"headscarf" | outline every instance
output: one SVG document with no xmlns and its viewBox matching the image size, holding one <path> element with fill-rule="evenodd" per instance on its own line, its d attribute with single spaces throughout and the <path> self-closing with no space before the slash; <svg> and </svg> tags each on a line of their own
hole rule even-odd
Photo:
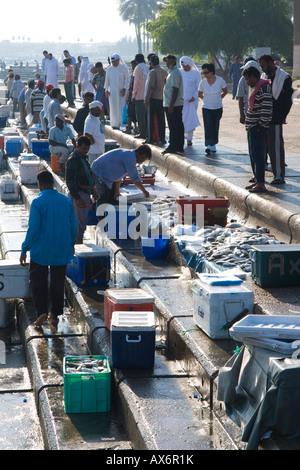
<svg viewBox="0 0 300 470">
<path fill-rule="evenodd" d="M 119 63 L 124 65 L 125 64 L 120 55 L 116 53 L 112 54 L 110 58 L 112 62 L 113 61 L 117 59 L 119 59 Z"/>
<path fill-rule="evenodd" d="M 199 71 L 193 60 L 190 57 L 186 56 L 182 56 L 180 60 L 180 65 L 183 70 L 183 65 L 188 65 L 192 68 L 190 69 L 193 70 Z"/>
</svg>

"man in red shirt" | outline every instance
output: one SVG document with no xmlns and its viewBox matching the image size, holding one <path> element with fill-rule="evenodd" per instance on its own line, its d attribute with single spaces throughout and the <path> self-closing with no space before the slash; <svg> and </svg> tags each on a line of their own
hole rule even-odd
<svg viewBox="0 0 300 470">
<path fill-rule="evenodd" d="M 71 64 L 71 60 L 66 58 L 63 62 L 65 66 L 65 72 L 64 85 L 66 96 L 69 106 L 69 107 L 73 108 L 75 107 L 74 100 L 74 69 L 72 65 Z"/>
</svg>

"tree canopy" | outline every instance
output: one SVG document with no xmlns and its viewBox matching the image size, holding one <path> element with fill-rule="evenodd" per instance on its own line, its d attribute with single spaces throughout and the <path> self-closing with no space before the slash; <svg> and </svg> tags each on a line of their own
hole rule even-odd
<svg viewBox="0 0 300 470">
<path fill-rule="evenodd" d="M 290 18 L 291 10 L 291 3 L 286 0 L 169 0 L 165 7 L 161 9 L 157 18 L 151 22 L 149 28 L 157 46 L 163 53 L 183 54 L 192 56 L 196 58 L 208 54 L 216 58 L 222 52 L 229 61 L 236 55 L 246 54 L 255 47 L 270 47 L 273 53 L 277 53 L 281 55 L 290 55 L 293 47 L 293 25 Z"/>
<path fill-rule="evenodd" d="M 141 27 L 143 23 L 145 23 L 154 18 L 156 10 L 162 2 L 158 0 L 119 0 L 119 12 L 123 20 L 135 25 L 136 35 L 138 44 L 138 48 L 139 52 L 142 52 L 141 35 Z"/>
</svg>

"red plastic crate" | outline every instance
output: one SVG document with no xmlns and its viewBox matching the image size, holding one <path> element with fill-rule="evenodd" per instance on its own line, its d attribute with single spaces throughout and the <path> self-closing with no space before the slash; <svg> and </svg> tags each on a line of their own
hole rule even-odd
<svg viewBox="0 0 300 470">
<path fill-rule="evenodd" d="M 223 196 L 216 196 L 214 197 L 210 196 L 188 197 L 183 196 L 176 199 L 177 205 L 177 215 L 179 224 L 184 224 L 188 215 L 189 220 L 194 219 L 199 212 L 202 211 L 202 206 L 204 206 L 204 225 L 212 225 L 219 222 L 217 221 L 213 214 L 213 209 L 228 209 L 229 205 L 229 199 Z M 226 210 L 224 210 L 222 214 L 226 214 Z"/>
</svg>

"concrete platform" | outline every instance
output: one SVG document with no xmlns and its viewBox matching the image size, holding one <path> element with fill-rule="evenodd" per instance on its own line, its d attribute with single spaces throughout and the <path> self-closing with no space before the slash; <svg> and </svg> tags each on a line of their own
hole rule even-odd
<svg viewBox="0 0 300 470">
<path fill-rule="evenodd" d="M 213 341 L 196 327 L 192 319 L 192 300 L 189 280 L 181 279 L 181 268 L 173 263 L 147 263 L 142 257 L 137 247 L 114 243 L 91 229 L 89 239 L 110 248 L 113 264 L 113 284 L 142 287 L 154 295 L 156 317 L 158 322 L 155 367 L 149 374 L 114 370 L 116 404 L 122 416 L 133 449 L 241 449 L 245 446 L 240 440 L 240 430 L 229 421 L 216 397 L 218 371 L 232 355 L 237 343 L 231 340 Z M 184 158 L 174 155 L 161 156 L 161 151 L 153 146 L 153 160 L 168 179 L 178 181 L 187 189 L 201 194 L 222 195 L 230 199 L 232 209 L 248 224 L 268 226 L 280 241 L 291 242 L 298 241 L 298 211 L 296 201 L 298 177 L 292 173 L 292 189 L 272 188 L 272 195 L 252 195 L 243 188 L 249 176 L 249 166 L 247 171 L 247 156 L 228 148 L 221 148 L 214 160 L 203 155 L 203 146 L 200 141 Z M 69 321 L 63 320 L 59 334 L 49 332 L 49 339 L 60 340 L 63 345 L 61 354 L 75 347 L 79 353 L 87 348 L 94 354 L 101 352 L 111 356 L 109 332 L 104 327 L 103 314 L 103 298 L 92 289 L 81 290 L 71 281 L 67 281 L 66 289 L 67 297 L 79 321 L 70 327 Z M 57 351 L 48 340 L 46 348 L 45 338 L 35 338 L 33 334 L 26 343 L 32 349 L 29 354 L 33 373 L 38 377 L 39 403 L 48 440 L 49 448 L 69 448 L 70 444 L 61 439 L 61 430 L 53 416 L 53 408 L 58 410 L 56 416 L 61 417 L 61 363 L 57 368 L 59 375 L 42 371 L 48 365 L 52 370 L 53 363 L 45 353 L 51 351 L 51 357 L 56 357 Z M 256 309 L 265 313 L 288 312 L 287 305 L 292 308 L 300 301 L 297 289 L 262 289 L 255 287 Z M 118 140 L 125 147 L 136 148 L 138 140 L 105 126 L 106 137 Z M 27 331 L 31 316 L 27 312 L 27 305 L 20 307 L 23 330 Z M 37 189 L 26 187 L 23 192 L 23 202 L 27 208 Z M 65 185 L 56 177 L 56 186 L 65 192 Z M 12 161 L 11 172 L 16 171 L 16 165 Z M 172 406 L 177 412 L 171 415 Z"/>
</svg>

